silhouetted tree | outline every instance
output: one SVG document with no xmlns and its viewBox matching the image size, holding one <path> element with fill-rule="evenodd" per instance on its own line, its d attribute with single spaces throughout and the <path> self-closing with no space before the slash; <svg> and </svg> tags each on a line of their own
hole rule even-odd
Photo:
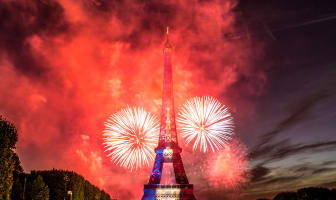
<svg viewBox="0 0 336 200">
<path fill-rule="evenodd" d="M 16 153 L 14 153 L 12 158 L 13 158 L 14 165 L 13 176 L 13 181 L 14 183 L 12 187 L 11 198 L 11 199 L 16 200 L 22 200 L 23 198 L 24 181 L 21 182 L 20 177 L 24 178 L 23 173 L 23 169 L 21 166 L 21 164 L 19 158 Z"/>
<path fill-rule="evenodd" d="M 48 186 L 44 183 L 42 176 L 38 175 L 35 180 L 31 183 L 27 185 L 26 198 L 28 200 L 49 200 L 49 190 Z"/>
<path fill-rule="evenodd" d="M 274 197 L 274 199 L 272 200 L 298 200 L 297 194 L 294 192 L 282 192 L 278 194 Z"/>
<path fill-rule="evenodd" d="M 336 189 L 333 189 L 331 190 L 330 191 L 328 200 L 336 200 Z"/>
<path fill-rule="evenodd" d="M 12 149 L 14 149 L 18 137 L 16 128 L 9 122 L 5 120 L 0 116 L 0 199 L 4 199 L 9 200 L 13 183 L 13 172 L 15 168 L 15 154 Z"/>
<path fill-rule="evenodd" d="M 17 178 L 14 183 L 12 188 L 12 192 L 11 199 L 16 200 L 22 200 L 23 198 L 23 194 L 24 190 L 23 188 L 23 184 L 21 183 L 19 178 Z"/>
<path fill-rule="evenodd" d="M 310 188 L 304 188 L 300 189 L 296 192 L 282 192 L 276 195 L 273 200 L 336 200 L 336 189 L 320 188 L 312 187 L 308 187 Z M 258 200 L 266 200 L 268 199 L 262 198 L 256 199 Z"/>
<path fill-rule="evenodd" d="M 3 149 L 7 148 L 12 149 L 14 149 L 18 138 L 17 131 L 14 125 L 11 123 L 2 118 L 2 116 L 0 116 L 0 134 L 1 132 L 0 139 L 0 148 Z"/>
<path fill-rule="evenodd" d="M 66 197 L 70 197 L 67 195 L 67 191 L 72 191 L 72 200 L 93 200 L 97 199 L 102 200 L 110 200 L 110 196 L 106 193 L 90 183 L 81 176 L 74 172 L 52 169 L 54 170 L 38 171 L 32 171 L 30 176 L 34 176 L 41 175 L 45 183 L 49 186 L 50 192 L 50 200 L 55 200 L 62 199 L 62 200 Z M 64 178 L 65 176 L 68 177 L 66 180 Z"/>
<path fill-rule="evenodd" d="M 12 159 L 14 163 L 14 172 L 13 170 L 14 175 L 18 175 L 22 173 L 23 173 L 23 168 L 22 168 L 20 160 L 17 154 L 14 152 Z"/>
<path fill-rule="evenodd" d="M 102 191 L 101 194 L 101 200 L 110 200 L 110 195 L 108 194 L 104 191 Z"/>
<path fill-rule="evenodd" d="M 312 187 L 308 188 L 303 188 L 298 190 L 297 193 L 300 200 L 324 200 L 328 199 L 329 193 L 330 192 L 329 189 L 325 188 L 319 188 Z"/>
</svg>

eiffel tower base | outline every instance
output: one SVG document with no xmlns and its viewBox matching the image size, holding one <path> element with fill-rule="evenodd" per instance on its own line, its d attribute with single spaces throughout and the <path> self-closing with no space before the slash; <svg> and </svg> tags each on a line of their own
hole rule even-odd
<svg viewBox="0 0 336 200">
<path fill-rule="evenodd" d="M 193 194 L 193 185 L 191 184 L 174 184 L 170 185 L 156 184 L 145 184 L 144 187 L 144 195 L 141 200 L 196 200 L 195 196 Z"/>
</svg>

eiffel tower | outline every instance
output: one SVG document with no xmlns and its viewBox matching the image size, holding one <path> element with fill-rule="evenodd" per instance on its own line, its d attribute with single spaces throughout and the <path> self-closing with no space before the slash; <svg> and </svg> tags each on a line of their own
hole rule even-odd
<svg viewBox="0 0 336 200">
<path fill-rule="evenodd" d="M 196 200 L 196 199 L 193 193 L 193 185 L 189 183 L 184 168 L 180 154 L 182 150 L 178 145 L 175 118 L 173 91 L 172 69 L 171 60 L 172 46 L 169 41 L 168 35 L 169 31 L 167 26 L 166 39 L 163 51 L 164 59 L 164 69 L 163 90 L 162 107 L 160 131 L 159 141 L 158 146 L 155 150 L 156 156 L 153 168 L 150 176 L 149 183 L 144 185 L 144 194 L 141 200 Z"/>
</svg>

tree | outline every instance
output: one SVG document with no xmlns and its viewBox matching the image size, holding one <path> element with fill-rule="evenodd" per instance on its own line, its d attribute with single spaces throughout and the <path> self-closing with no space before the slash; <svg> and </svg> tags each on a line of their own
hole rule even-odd
<svg viewBox="0 0 336 200">
<path fill-rule="evenodd" d="M 49 200 L 49 190 L 48 186 L 44 183 L 42 176 L 38 175 L 36 179 L 31 183 L 27 186 L 27 200 Z"/>
<path fill-rule="evenodd" d="M 296 192 L 282 192 L 278 194 L 274 197 L 274 199 L 272 200 L 298 200 L 298 198 Z"/>
<path fill-rule="evenodd" d="M 105 193 L 105 191 L 102 191 L 101 196 L 101 200 L 110 200 L 110 198 L 109 194 Z"/>
<path fill-rule="evenodd" d="M 110 195 L 93 185 L 82 177 L 82 176 L 76 173 L 71 171 L 60 170 L 52 169 L 54 170 L 33 171 L 32 170 L 30 174 L 20 173 L 15 180 L 12 192 L 12 200 L 23 200 L 23 195 L 25 200 L 33 200 L 48 199 L 48 198 L 40 197 L 41 195 L 34 195 L 44 193 L 39 189 L 33 189 L 36 188 L 48 188 L 48 195 L 44 195 L 49 197 L 50 200 L 59 200 L 70 199 L 70 195 L 67 194 L 70 190 L 72 194 L 72 200 L 110 200 Z M 66 180 L 65 177 L 69 177 Z M 41 190 L 45 192 L 45 189 Z"/>
<path fill-rule="evenodd" d="M 336 200 L 336 189 L 333 189 L 331 190 L 330 191 L 328 200 Z"/>
<path fill-rule="evenodd" d="M 300 200 L 327 200 L 329 195 L 329 189 L 325 188 L 320 188 L 311 187 L 307 188 L 303 188 L 297 191 L 298 196 Z"/>
<path fill-rule="evenodd" d="M 13 165 L 14 163 L 13 172 L 13 181 L 14 183 L 12 187 L 11 198 L 12 199 L 16 200 L 20 200 L 23 199 L 23 189 L 24 181 L 22 181 L 21 182 L 20 177 L 23 177 L 24 179 L 23 167 L 22 169 L 21 164 L 19 158 L 15 152 L 12 157 Z"/>
<path fill-rule="evenodd" d="M 22 167 L 21 164 L 20 160 L 17 154 L 16 155 L 15 151 L 12 157 L 12 158 L 14 165 L 14 172 L 13 170 L 14 176 L 17 175 L 22 174 L 24 172 Z"/>
<path fill-rule="evenodd" d="M 1 132 L 0 139 L 0 149 L 15 149 L 15 145 L 18 139 L 18 136 L 17 131 L 14 125 L 11 123 L 2 118 L 2 116 L 0 116 L 0 134 Z"/>
<path fill-rule="evenodd" d="M 17 178 L 14 183 L 12 190 L 12 192 L 11 199 L 16 200 L 22 200 L 23 198 L 23 191 L 24 193 L 23 185 L 21 183 L 19 178 Z"/>
<path fill-rule="evenodd" d="M 17 131 L 15 127 L 9 122 L 5 120 L 0 116 L 0 199 L 2 199 L 9 200 L 13 183 L 13 172 L 15 168 L 15 154 L 12 149 L 14 149 L 18 138 Z"/>
</svg>

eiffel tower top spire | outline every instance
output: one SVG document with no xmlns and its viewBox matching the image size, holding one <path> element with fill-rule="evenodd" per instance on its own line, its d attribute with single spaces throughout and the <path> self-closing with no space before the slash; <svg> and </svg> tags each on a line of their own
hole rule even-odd
<svg viewBox="0 0 336 200">
<path fill-rule="evenodd" d="M 172 45 L 170 44 L 169 37 L 169 26 L 167 26 L 166 29 L 166 41 L 164 46 L 164 50 L 168 50 L 172 49 Z"/>
<path fill-rule="evenodd" d="M 167 27 L 166 34 L 166 42 L 164 46 L 163 52 L 164 56 L 163 87 L 162 105 L 161 120 L 160 133 L 158 149 L 164 149 L 165 147 L 178 148 L 178 143 L 177 138 L 175 118 L 174 104 L 173 89 L 172 66 L 171 62 L 172 46 L 169 41 L 169 27 Z"/>
</svg>

